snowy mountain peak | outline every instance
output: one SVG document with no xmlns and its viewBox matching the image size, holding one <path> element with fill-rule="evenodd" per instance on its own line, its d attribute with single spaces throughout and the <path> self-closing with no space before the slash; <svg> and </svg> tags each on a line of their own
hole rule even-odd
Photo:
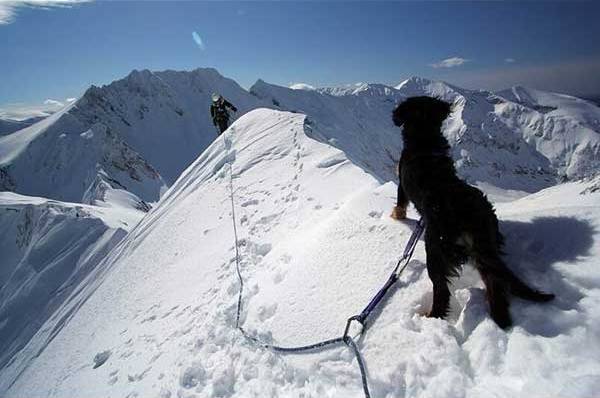
<svg viewBox="0 0 600 398">
<path fill-rule="evenodd" d="M 367 83 L 363 83 L 355 88 L 352 94 L 357 95 L 380 96 L 387 96 L 394 95 L 395 93 L 393 88 L 383 84 Z"/>
<path fill-rule="evenodd" d="M 261 103 L 232 80 L 221 76 L 215 69 L 207 68 L 186 72 L 174 71 L 152 72 L 148 70 L 134 70 L 124 78 L 103 86 L 91 86 L 76 103 L 30 128 L 0 138 L 0 187 L 25 194 L 48 197 L 60 200 L 100 203 L 106 198 L 114 198 L 117 189 L 124 195 L 117 203 L 132 203 L 130 194 L 137 198 L 135 208 L 146 208 L 145 202 L 156 202 L 163 191 L 178 178 L 181 173 L 217 136 L 210 118 L 209 110 L 211 93 L 215 91 L 222 94 L 238 107 L 240 115 Z M 34 159 L 36 169 L 32 172 L 30 159 Z M 47 148 L 54 148 L 52 154 Z"/>
<path fill-rule="evenodd" d="M 289 88 L 297 90 L 304 90 L 313 91 L 317 89 L 313 86 L 305 83 L 296 83 L 290 85 Z"/>
<path fill-rule="evenodd" d="M 417 76 L 413 76 L 403 81 L 395 87 L 396 89 L 400 90 L 404 87 L 407 91 L 408 90 L 419 87 L 420 88 L 424 87 L 432 83 L 432 81 L 428 79 Z"/>
<path fill-rule="evenodd" d="M 420 77 L 414 76 L 404 81 L 395 87 L 399 92 L 408 97 L 417 96 L 424 96 L 422 95 L 437 97 L 452 102 L 458 97 L 466 94 L 471 91 L 459 88 L 442 81 L 435 81 Z"/>
<path fill-rule="evenodd" d="M 249 92 L 251 93 L 255 93 L 261 91 L 262 89 L 270 87 L 275 85 L 270 84 L 263 80 L 263 79 L 260 78 L 256 80 L 256 82 L 250 87 Z"/>
<path fill-rule="evenodd" d="M 394 180 L 394 163 L 401 149 L 399 130 L 391 123 L 390 114 L 396 104 L 410 96 L 427 95 L 438 97 L 453 103 L 455 110 L 446 124 L 445 134 L 453 146 L 453 155 L 460 174 L 472 183 L 483 182 L 506 188 L 529 191 L 538 190 L 554 183 L 557 176 L 573 179 L 593 174 L 600 168 L 600 108 L 576 98 L 518 87 L 498 93 L 462 89 L 448 84 L 419 77 L 411 77 L 395 87 L 363 83 L 342 87 L 295 90 L 270 84 L 260 79 L 247 91 L 212 68 L 199 68 L 190 72 L 135 70 L 124 78 L 102 87 L 93 86 L 70 108 L 27 129 L 0 137 L 0 186 L 26 194 L 47 196 L 63 200 L 94 202 L 106 197 L 107 182 L 114 189 L 125 189 L 139 198 L 139 204 L 156 201 L 163 190 L 174 182 L 180 174 L 217 136 L 208 111 L 212 92 L 220 92 L 240 110 L 236 116 L 261 106 L 306 114 L 321 139 L 349 153 L 356 144 L 356 133 L 365 138 L 361 144 L 364 154 L 385 153 L 374 164 L 372 159 L 365 163 L 364 156 L 352 159 L 382 180 Z M 38 171 L 31 174 L 28 159 L 39 155 L 18 155 L 37 147 L 33 142 L 43 140 L 43 147 L 65 148 L 65 137 L 79 137 L 76 145 L 85 145 L 88 131 L 97 131 L 95 141 L 99 136 L 119 147 L 110 148 L 106 145 L 83 165 L 73 163 L 83 158 L 55 154 L 62 160 L 45 157 Z M 115 164 L 139 165 L 141 169 L 124 173 L 111 163 L 115 153 L 136 153 L 137 162 L 120 161 Z M 50 180 L 61 181 L 72 187 L 68 196 L 45 183 Z M 147 175 L 150 180 L 141 182 L 135 179 Z M 70 170 L 81 170 L 79 174 L 71 175 Z"/>
<path fill-rule="evenodd" d="M 365 83 L 361 82 L 356 84 L 318 88 L 317 90 L 321 93 L 340 97 L 345 96 L 374 96 L 393 96 L 397 94 L 394 88 L 383 84 L 375 83 Z"/>
<path fill-rule="evenodd" d="M 149 80 L 153 78 L 154 76 L 153 72 L 147 69 L 143 69 L 141 70 L 134 69 L 123 79 L 121 80 L 124 80 L 137 83 L 141 85 L 145 83 Z"/>
</svg>

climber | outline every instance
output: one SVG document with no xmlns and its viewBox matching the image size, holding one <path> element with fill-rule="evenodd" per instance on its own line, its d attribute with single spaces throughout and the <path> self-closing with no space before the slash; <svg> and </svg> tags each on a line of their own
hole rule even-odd
<svg viewBox="0 0 600 398">
<path fill-rule="evenodd" d="M 228 128 L 230 115 L 227 109 L 228 108 L 237 113 L 237 108 L 232 104 L 226 100 L 218 93 L 212 93 L 212 103 L 210 109 L 212 119 L 213 123 L 218 129 L 220 135 Z"/>
</svg>

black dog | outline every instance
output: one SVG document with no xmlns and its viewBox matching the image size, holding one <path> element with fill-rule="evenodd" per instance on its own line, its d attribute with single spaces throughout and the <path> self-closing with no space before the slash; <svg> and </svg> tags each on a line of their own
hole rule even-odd
<svg viewBox="0 0 600 398">
<path fill-rule="evenodd" d="M 398 202 L 391 216 L 398 219 L 405 217 L 408 200 L 413 203 L 426 222 L 425 241 L 428 273 L 433 285 L 433 306 L 428 316 L 442 318 L 447 315 L 450 293 L 448 286 L 448 277 L 457 276 L 461 265 L 470 258 L 479 272 L 486 287 L 486 293 L 492 319 L 502 328 L 510 327 L 512 323 L 509 311 L 509 294 L 531 301 L 544 302 L 554 299 L 554 295 L 540 292 L 529 287 L 509 270 L 501 258 L 503 240 L 493 208 L 482 192 L 459 179 L 451 158 L 448 154 L 449 144 L 441 132 L 442 123 L 451 112 L 450 104 L 432 97 L 413 97 L 400 104 L 393 113 L 393 122 L 399 127 L 403 126 L 403 140 L 404 146 L 399 164 L 400 183 L 398 189 Z"/>
</svg>

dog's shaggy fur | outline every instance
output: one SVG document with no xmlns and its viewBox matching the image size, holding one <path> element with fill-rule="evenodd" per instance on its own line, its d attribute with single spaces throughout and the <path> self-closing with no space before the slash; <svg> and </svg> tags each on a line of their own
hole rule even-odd
<svg viewBox="0 0 600 398">
<path fill-rule="evenodd" d="M 405 217 L 406 206 L 410 200 L 426 222 L 425 241 L 428 273 L 433 285 L 433 306 L 428 316 L 442 318 L 447 314 L 450 296 L 448 277 L 457 276 L 461 265 L 470 259 L 478 270 L 486 287 L 486 294 L 492 319 L 502 328 L 510 327 L 512 323 L 509 311 L 509 294 L 531 301 L 544 302 L 553 299 L 553 295 L 540 292 L 529 287 L 514 274 L 501 259 L 503 240 L 493 208 L 481 191 L 467 184 L 458 178 L 451 158 L 448 154 L 449 144 L 441 132 L 442 123 L 451 112 L 451 106 L 446 102 L 430 97 L 413 97 L 400 104 L 393 113 L 393 121 L 399 127 L 403 126 L 403 140 L 404 146 L 399 164 L 400 183 L 398 190 L 398 202 L 392 216 L 399 219 Z"/>
</svg>

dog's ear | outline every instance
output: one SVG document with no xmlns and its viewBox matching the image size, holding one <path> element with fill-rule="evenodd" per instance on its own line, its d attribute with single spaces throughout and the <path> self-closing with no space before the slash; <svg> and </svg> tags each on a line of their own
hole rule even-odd
<svg viewBox="0 0 600 398">
<path fill-rule="evenodd" d="M 451 105 L 443 100 L 431 97 L 421 96 L 423 97 L 411 97 L 400 104 L 393 112 L 393 123 L 399 127 L 405 124 L 413 124 L 424 125 L 441 123 L 451 112 Z"/>
<path fill-rule="evenodd" d="M 452 111 L 452 105 L 449 103 L 438 98 L 436 98 L 435 115 L 433 118 L 440 121 L 441 122 L 447 118 L 450 114 Z"/>
<path fill-rule="evenodd" d="M 400 127 L 404 125 L 408 121 L 412 120 L 415 116 L 414 109 L 412 109 L 410 101 L 406 100 L 398 105 L 393 112 L 393 121 L 396 126 Z"/>
<path fill-rule="evenodd" d="M 393 121 L 396 126 L 400 127 L 406 124 L 421 124 L 429 119 L 428 115 L 430 110 L 426 100 L 432 100 L 432 98 L 426 97 L 412 97 L 399 104 L 393 113 Z"/>
<path fill-rule="evenodd" d="M 396 126 L 400 127 L 404 124 L 405 120 L 404 111 L 402 108 L 402 104 L 399 104 L 394 110 L 392 113 L 392 118 L 393 122 Z"/>
</svg>

